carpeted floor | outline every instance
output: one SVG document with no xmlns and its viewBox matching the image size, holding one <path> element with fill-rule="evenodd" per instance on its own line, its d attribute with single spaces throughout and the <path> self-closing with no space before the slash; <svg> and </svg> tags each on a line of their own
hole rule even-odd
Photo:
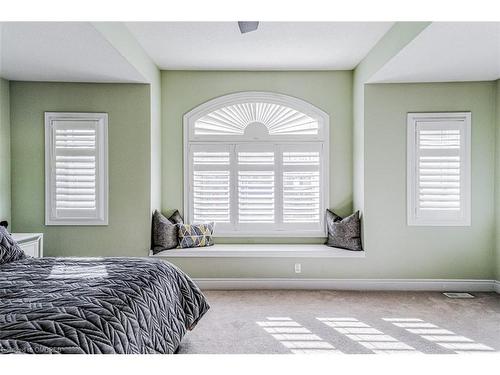
<svg viewBox="0 0 500 375">
<path fill-rule="evenodd" d="M 210 291 L 204 292 L 212 308 L 194 330 L 186 334 L 178 353 L 261 353 L 323 353 L 327 354 L 342 353 L 474 353 L 481 352 L 500 353 L 500 295 L 493 293 L 474 293 L 475 299 L 450 299 L 438 292 L 360 292 L 338 291 L 276 291 Z"/>
</svg>

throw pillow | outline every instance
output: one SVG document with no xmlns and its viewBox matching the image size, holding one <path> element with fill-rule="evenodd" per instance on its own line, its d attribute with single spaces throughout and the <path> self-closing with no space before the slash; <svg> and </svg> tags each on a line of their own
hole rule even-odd
<svg viewBox="0 0 500 375">
<path fill-rule="evenodd" d="M 0 264 L 3 264 L 22 259 L 26 258 L 25 252 L 21 249 L 17 243 L 12 237 L 5 227 L 0 226 Z"/>
<path fill-rule="evenodd" d="M 168 220 L 175 224 L 184 224 L 183 219 L 178 210 L 175 210 L 171 216 L 170 216 Z"/>
<path fill-rule="evenodd" d="M 179 228 L 179 246 L 182 248 L 201 247 L 210 246 L 214 244 L 213 235 L 215 223 L 211 223 L 197 224 L 178 224 Z"/>
<path fill-rule="evenodd" d="M 333 247 L 341 248 L 349 250 L 362 251 L 361 234 L 361 223 L 359 215 L 359 211 L 357 211 L 353 214 L 345 218 L 339 216 L 327 209 L 326 217 L 328 230 L 328 238 L 327 245 Z"/>
<path fill-rule="evenodd" d="M 178 247 L 178 229 L 177 225 L 173 223 L 158 211 L 156 210 L 154 211 L 152 224 L 153 228 L 152 232 L 152 246 L 153 254 L 156 254 L 162 251 Z"/>
</svg>

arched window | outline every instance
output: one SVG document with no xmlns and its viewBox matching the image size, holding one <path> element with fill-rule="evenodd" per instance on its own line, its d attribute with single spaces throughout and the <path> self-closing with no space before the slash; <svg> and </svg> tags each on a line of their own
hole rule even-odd
<svg viewBox="0 0 500 375">
<path fill-rule="evenodd" d="M 302 100 L 281 94 L 265 92 L 242 92 L 219 97 L 197 107 L 184 116 L 184 213 L 188 222 L 216 222 L 216 236 L 325 236 L 324 216 L 328 203 L 328 141 L 329 117 L 325 112 Z"/>
</svg>

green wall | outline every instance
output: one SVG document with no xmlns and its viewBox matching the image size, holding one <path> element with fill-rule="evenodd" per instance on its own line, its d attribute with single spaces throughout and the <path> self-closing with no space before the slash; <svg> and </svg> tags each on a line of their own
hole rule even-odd
<svg viewBox="0 0 500 375">
<path fill-rule="evenodd" d="M 9 81 L 0 78 L 0 220 L 6 220 L 10 221 L 11 213 L 11 181 L 10 150 L 10 120 Z"/>
<path fill-rule="evenodd" d="M 494 196 L 495 140 L 495 83 L 481 83 L 388 84 L 366 85 L 365 94 L 364 148 L 365 152 L 365 241 L 366 257 L 358 259 L 339 258 L 321 259 L 268 258 L 264 259 L 181 259 L 174 261 L 194 277 L 298 277 L 293 271 L 293 263 L 302 262 L 302 278 L 369 278 L 490 279 L 494 277 L 494 208 L 492 204 Z M 473 111 L 472 135 L 472 227 L 407 227 L 406 222 L 406 114 L 411 111 Z"/>
<path fill-rule="evenodd" d="M 380 40 L 370 51 L 354 70 L 353 79 L 353 191 L 353 204 L 355 209 L 363 211 L 364 205 L 364 194 L 365 190 L 364 173 L 365 154 L 364 149 L 364 126 L 365 106 L 364 102 L 365 94 L 365 85 L 373 75 L 428 26 L 431 22 L 397 22 Z"/>
<path fill-rule="evenodd" d="M 308 72 L 253 72 L 231 71 L 162 71 L 162 143 L 163 147 L 162 174 L 162 209 L 167 212 L 177 208 L 182 212 L 183 204 L 183 129 L 182 118 L 185 113 L 208 100 L 227 94 L 242 91 L 272 91 L 294 96 L 307 101 L 328 113 L 330 118 L 330 207 L 342 214 L 349 214 L 352 209 L 352 71 Z M 325 239 L 220 239 L 219 242 L 322 242 Z"/>
<path fill-rule="evenodd" d="M 144 256 L 148 254 L 150 239 L 150 90 L 148 85 L 136 84 L 89 84 L 67 83 L 10 82 L 11 122 L 12 196 L 13 230 L 19 232 L 44 232 L 44 253 L 48 256 Z M 109 116 L 109 226 L 44 226 L 44 111 L 107 112 Z"/>
<path fill-rule="evenodd" d="M 495 144 L 495 82 L 476 82 L 472 83 L 396 84 L 383 84 L 365 85 L 365 186 L 364 239 L 368 257 L 373 260 L 370 273 L 379 273 L 381 277 L 491 279 L 494 275 L 494 247 L 495 225 L 494 196 Z M 472 111 L 472 225 L 468 227 L 428 227 L 406 226 L 406 117 L 408 112 L 436 112 L 441 111 Z"/>
<path fill-rule="evenodd" d="M 495 228 L 500 231 L 500 222 L 495 227 L 495 209 L 500 215 L 500 139 L 494 135 L 500 131 L 500 82 L 414 84 L 363 84 L 364 184 L 365 258 L 245 258 L 177 258 L 174 262 L 194 277 L 393 278 L 432 278 L 483 279 L 500 278 L 500 237 L 495 238 Z M 130 84 L 90 84 L 9 82 L 0 80 L 0 152 L 2 164 L 0 186 L 7 192 L 12 191 L 13 231 L 45 232 L 45 255 L 50 256 L 146 256 L 149 245 L 151 149 L 150 120 L 150 89 L 148 85 Z M 162 71 L 162 206 L 165 212 L 182 206 L 182 115 L 199 104 L 215 97 L 236 91 L 253 90 L 277 91 L 304 99 L 324 110 L 331 115 L 331 206 L 346 214 L 352 208 L 352 72 L 200 72 Z M 406 113 L 415 111 L 472 111 L 472 227 L 407 227 L 406 222 Z M 89 111 L 109 113 L 110 225 L 105 227 L 44 227 L 44 148 L 43 111 Z M 9 168 L 9 154 L 6 150 L 9 128 L 9 97 L 10 95 L 11 190 L 3 167 Z M 296 275 L 293 269 L 296 262 L 302 263 L 302 274 Z M 8 207 L 1 199 L 0 207 Z"/>
<path fill-rule="evenodd" d="M 293 270 L 294 262 L 302 262 L 302 278 L 469 278 L 488 279 L 494 276 L 494 267 L 491 261 L 494 254 L 494 182 L 493 178 L 495 142 L 495 85 L 491 83 L 465 83 L 443 84 L 428 84 L 366 85 L 364 91 L 365 235 L 366 257 L 357 259 L 341 258 L 320 259 L 268 258 L 227 259 L 201 258 L 177 259 L 173 261 L 194 277 L 297 277 Z M 351 87 L 346 81 L 351 77 L 348 72 L 163 72 L 163 150 L 169 150 L 163 154 L 163 210 L 182 208 L 182 115 L 202 102 L 227 93 L 246 90 L 267 90 L 281 92 L 307 100 L 328 112 L 332 117 L 332 187 L 331 195 L 332 207 L 347 205 L 349 211 L 352 185 L 343 180 L 349 178 L 352 161 L 347 154 L 351 148 L 350 115 L 344 111 L 351 108 L 349 96 Z M 468 228 L 440 228 L 410 227 L 406 226 L 406 113 L 410 111 L 469 111 L 473 111 L 473 198 L 472 226 Z"/>
<path fill-rule="evenodd" d="M 496 219 L 496 280 L 500 281 L 500 80 L 497 80 L 496 83 L 496 159 L 495 182 L 495 197 Z"/>
<path fill-rule="evenodd" d="M 111 45 L 145 78 L 144 82 L 149 83 L 151 99 L 150 102 L 151 112 L 150 135 L 151 141 L 150 145 L 151 161 L 150 165 L 151 171 L 150 175 L 151 181 L 150 187 L 151 205 L 151 211 L 161 208 L 161 110 L 161 72 L 137 41 L 125 24 L 118 22 L 92 22 L 92 24 Z"/>
</svg>

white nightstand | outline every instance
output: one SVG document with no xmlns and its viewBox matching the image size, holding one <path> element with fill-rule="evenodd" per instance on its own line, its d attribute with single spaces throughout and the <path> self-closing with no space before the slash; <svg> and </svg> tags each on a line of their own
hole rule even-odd
<svg viewBox="0 0 500 375">
<path fill-rule="evenodd" d="M 43 257 L 43 233 L 12 233 L 12 236 L 26 254 L 33 257 Z"/>
</svg>

